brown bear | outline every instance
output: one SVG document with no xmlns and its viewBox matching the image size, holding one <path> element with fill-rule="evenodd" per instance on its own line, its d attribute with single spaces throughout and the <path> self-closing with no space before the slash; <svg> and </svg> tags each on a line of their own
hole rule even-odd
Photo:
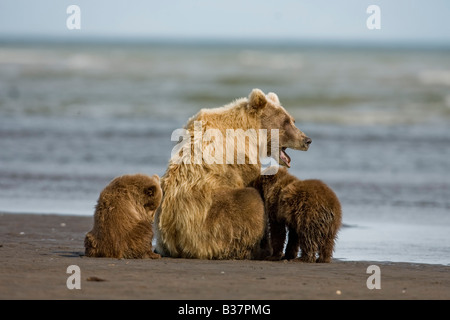
<svg viewBox="0 0 450 320">
<path fill-rule="evenodd" d="M 269 218 L 270 232 L 270 241 L 273 252 L 267 260 L 280 260 L 283 256 L 283 249 L 286 237 L 286 226 L 289 231 L 288 235 L 289 239 L 286 246 L 285 259 L 296 259 L 300 247 L 301 251 L 300 261 L 307 262 L 331 262 L 336 237 L 341 225 L 342 215 L 340 203 L 336 195 L 326 184 L 319 180 L 300 180 L 288 173 L 285 168 L 281 168 L 275 175 L 262 175 L 251 184 L 260 191 L 265 203 L 265 208 Z"/>
<path fill-rule="evenodd" d="M 270 93 L 266 96 L 260 89 L 253 89 L 248 98 L 241 98 L 223 107 L 201 110 L 186 123 L 183 139 L 189 142 L 173 152 L 167 169 L 161 180 L 163 199 L 155 215 L 155 223 L 156 251 L 164 256 L 209 259 L 248 259 L 257 257 L 260 244 L 264 237 L 266 224 L 263 201 L 256 189 L 247 187 L 261 172 L 261 163 L 259 157 L 254 157 L 260 150 L 259 146 L 263 143 L 280 164 L 290 166 L 291 158 L 285 153 L 286 148 L 301 150 L 307 150 L 312 140 L 295 126 L 293 117 L 282 107 L 276 94 Z M 260 129 L 266 129 L 266 135 L 259 134 Z M 278 137 L 278 146 L 270 144 Z"/>
<path fill-rule="evenodd" d="M 100 194 L 96 207 L 94 217 L 94 225 L 91 231 L 86 234 L 85 241 L 85 255 L 89 257 L 136 258 L 149 258 L 153 259 L 160 258 L 160 255 L 153 252 L 152 247 L 153 232 L 152 225 L 155 211 L 161 203 L 162 191 L 158 175 L 149 176 L 141 174 L 118 176 L 108 184 Z"/>
</svg>

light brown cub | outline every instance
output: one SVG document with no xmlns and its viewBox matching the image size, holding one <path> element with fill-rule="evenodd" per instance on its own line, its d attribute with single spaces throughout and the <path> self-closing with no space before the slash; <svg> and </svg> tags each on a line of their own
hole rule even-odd
<svg viewBox="0 0 450 320">
<path fill-rule="evenodd" d="M 160 255 L 153 252 L 152 247 L 153 230 L 152 225 L 154 217 L 154 213 L 160 204 L 162 196 L 159 178 L 156 174 L 151 177 L 141 174 L 119 176 L 112 180 L 100 194 L 94 216 L 94 227 L 85 237 L 85 254 L 89 257 L 137 258 L 149 258 L 153 259 L 160 258 Z"/>
</svg>

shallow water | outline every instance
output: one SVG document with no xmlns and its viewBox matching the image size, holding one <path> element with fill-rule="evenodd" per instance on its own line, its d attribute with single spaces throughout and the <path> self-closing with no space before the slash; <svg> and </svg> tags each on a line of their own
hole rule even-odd
<svg viewBox="0 0 450 320">
<path fill-rule="evenodd" d="M 0 211 L 91 215 L 99 193 L 112 178 L 122 174 L 139 172 L 163 175 L 174 144 L 170 139 L 173 130 L 179 128 L 201 108 L 220 106 L 249 93 L 253 87 L 277 93 L 286 109 L 295 116 L 297 125 L 314 140 L 308 152 L 288 150 L 292 160 L 291 172 L 303 179 L 320 178 L 332 187 L 342 202 L 344 221 L 335 252 L 335 258 L 348 260 L 396 261 L 450 264 L 450 51 L 430 50 L 282 47 L 131 44 L 103 45 L 22 45 L 0 44 Z"/>
</svg>

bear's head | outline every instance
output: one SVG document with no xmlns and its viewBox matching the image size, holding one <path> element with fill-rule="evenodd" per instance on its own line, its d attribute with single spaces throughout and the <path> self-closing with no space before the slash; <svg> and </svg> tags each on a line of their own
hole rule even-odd
<svg viewBox="0 0 450 320">
<path fill-rule="evenodd" d="M 258 114 L 261 124 L 261 129 L 267 129 L 267 140 L 268 152 L 271 152 L 271 129 L 278 129 L 279 135 L 279 159 L 277 159 L 280 165 L 290 167 L 291 160 L 285 150 L 289 148 L 297 150 L 307 151 L 312 140 L 308 137 L 300 130 L 295 125 L 295 120 L 281 105 L 277 95 L 271 92 L 266 95 L 260 89 L 253 89 L 248 98 L 248 106 L 250 109 Z"/>
<path fill-rule="evenodd" d="M 127 194 L 132 198 L 134 203 L 144 207 L 147 212 L 155 211 L 160 205 L 162 198 L 162 190 L 160 184 L 160 179 L 158 175 L 149 176 L 144 174 L 133 174 L 129 175 L 124 175 L 116 178 L 111 182 L 110 187 L 123 193 Z"/>
<path fill-rule="evenodd" d="M 162 190 L 160 184 L 160 180 L 159 176 L 155 174 L 147 179 L 143 184 L 144 200 L 144 207 L 149 211 L 155 211 L 159 206 L 161 202 L 162 196 Z"/>
</svg>

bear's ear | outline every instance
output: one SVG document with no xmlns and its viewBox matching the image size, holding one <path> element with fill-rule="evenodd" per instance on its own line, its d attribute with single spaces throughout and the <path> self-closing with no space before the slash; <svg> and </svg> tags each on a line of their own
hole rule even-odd
<svg viewBox="0 0 450 320">
<path fill-rule="evenodd" d="M 151 177 L 154 179 L 158 182 L 160 182 L 160 177 L 156 174 L 155 174 Z"/>
<path fill-rule="evenodd" d="M 279 98 L 278 98 L 277 94 L 276 94 L 272 92 L 271 92 L 267 94 L 267 98 L 276 104 L 280 104 Z"/>
<path fill-rule="evenodd" d="M 267 103 L 267 99 L 264 93 L 259 89 L 253 89 L 249 96 L 249 107 L 254 109 L 259 110 L 265 107 Z"/>
<path fill-rule="evenodd" d="M 156 192 L 156 186 L 151 186 L 147 188 L 145 188 L 144 192 L 147 196 L 152 197 Z"/>
</svg>

